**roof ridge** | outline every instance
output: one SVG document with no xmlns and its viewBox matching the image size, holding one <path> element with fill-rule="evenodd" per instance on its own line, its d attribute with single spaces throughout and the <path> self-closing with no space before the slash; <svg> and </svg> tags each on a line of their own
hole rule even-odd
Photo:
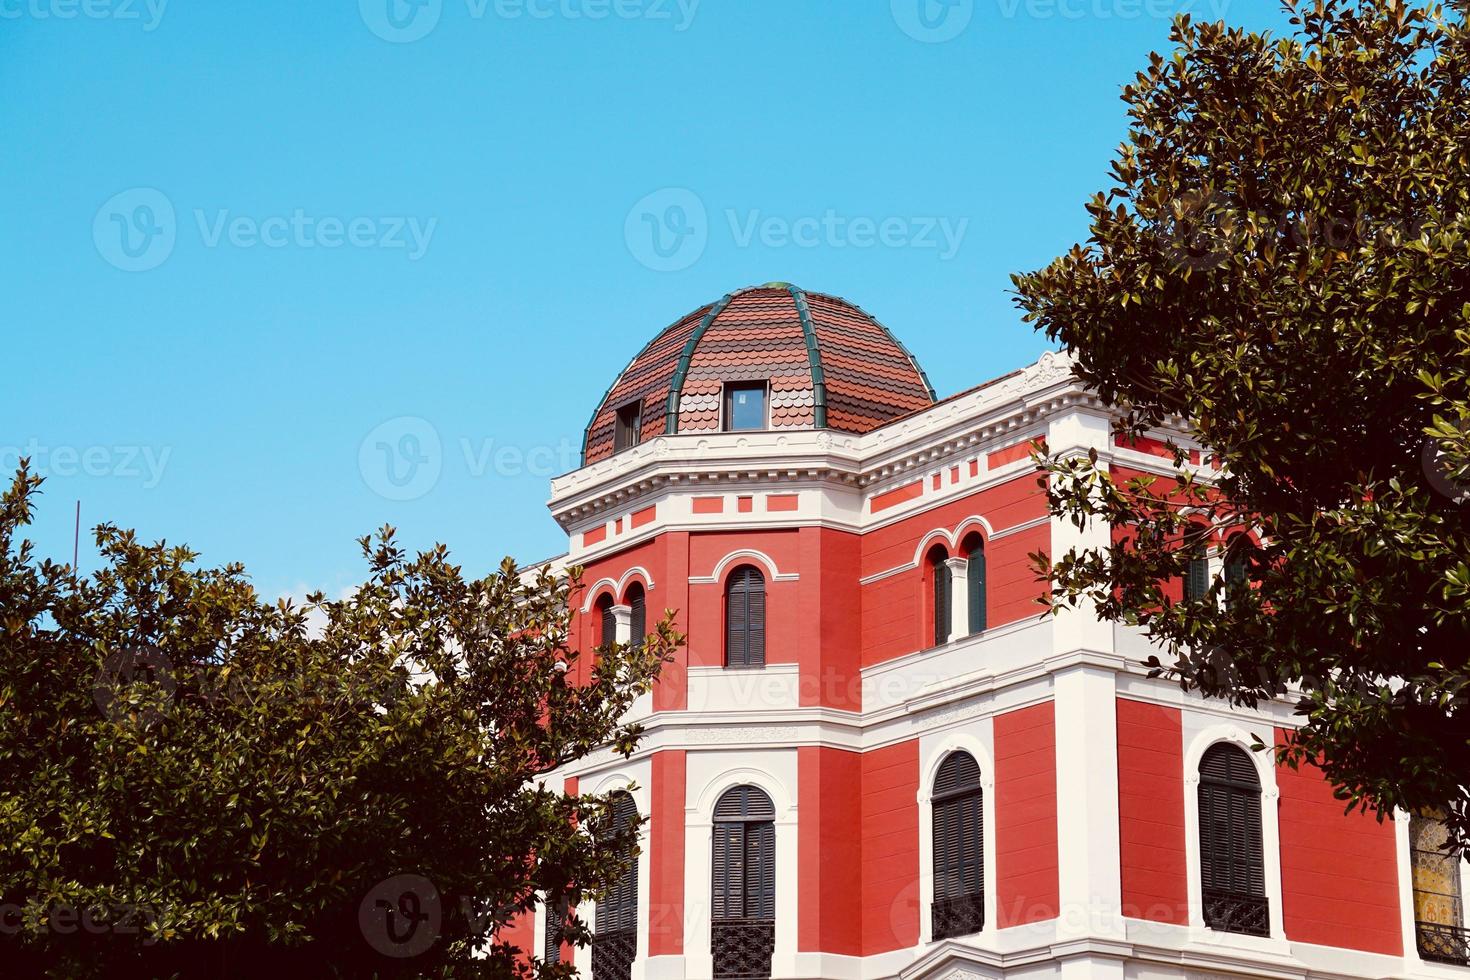
<svg viewBox="0 0 1470 980">
<path fill-rule="evenodd" d="M 806 344 L 813 387 L 814 423 L 815 428 L 826 428 L 828 424 L 827 415 L 825 376 L 821 357 L 820 346 L 811 319 L 804 290 L 793 284 L 787 284 L 787 289 L 794 301 L 801 325 L 804 339 Z"/>
<path fill-rule="evenodd" d="M 691 333 L 682 352 L 671 381 L 665 409 L 665 434 L 672 434 L 678 431 L 679 404 L 686 375 L 695 349 L 699 341 L 712 323 L 728 305 L 735 295 L 747 291 L 743 289 L 729 292 L 709 307 L 701 321 Z"/>
</svg>

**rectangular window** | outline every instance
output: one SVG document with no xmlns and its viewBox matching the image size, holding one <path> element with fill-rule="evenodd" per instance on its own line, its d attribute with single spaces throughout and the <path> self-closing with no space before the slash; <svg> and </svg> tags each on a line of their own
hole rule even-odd
<svg viewBox="0 0 1470 980">
<path fill-rule="evenodd" d="M 617 410 L 614 451 L 618 452 L 638 444 L 641 437 L 641 400 L 624 406 Z"/>
<path fill-rule="evenodd" d="M 728 383 L 725 388 L 725 431 L 759 430 L 767 428 L 767 385 L 763 382 Z"/>
</svg>

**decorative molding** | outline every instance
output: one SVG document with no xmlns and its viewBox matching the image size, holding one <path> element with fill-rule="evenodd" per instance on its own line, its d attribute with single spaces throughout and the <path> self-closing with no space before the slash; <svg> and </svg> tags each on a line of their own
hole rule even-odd
<svg viewBox="0 0 1470 980">
<path fill-rule="evenodd" d="M 690 576 L 688 580 L 689 584 L 718 584 L 722 579 L 725 571 L 734 563 L 745 561 L 752 561 L 763 566 L 769 574 L 770 581 L 783 582 L 799 580 L 799 572 L 783 573 L 779 571 L 775 562 L 770 556 L 761 551 L 753 549 L 740 549 L 729 553 L 719 560 L 710 574 L 706 576 Z"/>
<path fill-rule="evenodd" d="M 626 588 L 635 577 L 641 577 L 646 592 L 653 592 L 655 585 L 652 576 L 643 566 L 636 565 L 629 568 L 615 581 L 610 577 L 604 577 L 587 588 L 585 601 L 581 608 L 583 614 L 590 612 L 595 599 L 604 587 L 612 587 L 614 603 L 622 602 Z"/>
</svg>

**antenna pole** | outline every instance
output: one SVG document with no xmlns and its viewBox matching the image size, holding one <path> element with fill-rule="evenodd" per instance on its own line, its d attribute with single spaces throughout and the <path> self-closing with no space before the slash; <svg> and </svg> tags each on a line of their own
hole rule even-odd
<svg viewBox="0 0 1470 980">
<path fill-rule="evenodd" d="M 76 503 L 74 533 L 73 572 L 73 579 L 76 580 L 78 572 L 79 538 L 80 528 L 80 500 L 78 499 Z"/>
</svg>

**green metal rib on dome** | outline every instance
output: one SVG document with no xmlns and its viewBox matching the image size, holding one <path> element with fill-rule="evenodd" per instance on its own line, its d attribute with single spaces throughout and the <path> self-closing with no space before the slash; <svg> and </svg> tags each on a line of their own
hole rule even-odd
<svg viewBox="0 0 1470 980">
<path fill-rule="evenodd" d="M 690 336 L 683 350 L 671 382 L 666 404 L 665 434 L 675 434 L 678 430 L 679 404 L 686 375 L 695 349 L 699 341 L 712 323 L 725 308 L 737 293 L 732 291 L 712 305 Z"/>
<path fill-rule="evenodd" d="M 799 286 L 784 284 L 793 298 L 799 316 L 807 351 L 813 388 L 814 408 L 814 428 L 824 428 L 828 426 L 825 377 L 819 346 L 804 291 Z"/>
</svg>

